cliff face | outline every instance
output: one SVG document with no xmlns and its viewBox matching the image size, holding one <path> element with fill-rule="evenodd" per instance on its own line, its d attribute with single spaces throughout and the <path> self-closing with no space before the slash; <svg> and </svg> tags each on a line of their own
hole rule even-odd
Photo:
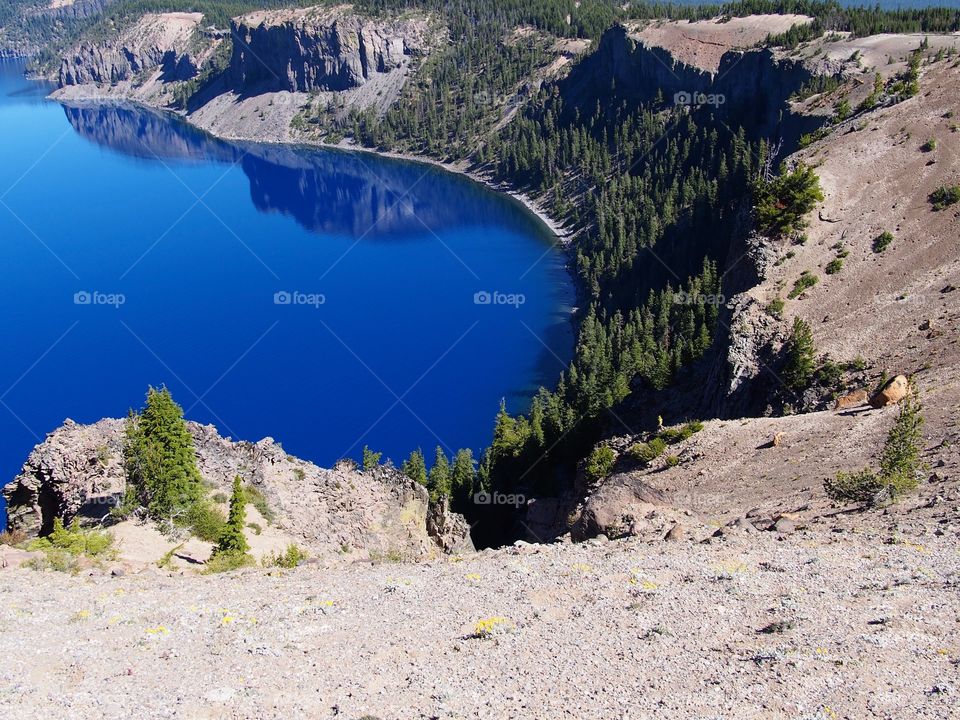
<svg viewBox="0 0 960 720">
<path fill-rule="evenodd" d="M 788 146 L 792 146 L 802 133 L 810 132 L 824 122 L 822 118 L 795 115 L 788 106 L 788 98 L 813 75 L 802 62 L 780 58 L 768 49 L 747 50 L 731 49 L 722 54 L 716 72 L 680 62 L 666 49 L 650 45 L 633 35 L 624 26 L 614 26 L 603 35 L 596 51 L 579 64 L 562 85 L 562 93 L 577 107 L 591 110 L 598 100 L 604 105 L 619 100 L 650 102 L 660 95 L 666 105 L 688 104 L 692 112 L 712 112 L 727 119 L 731 127 L 742 125 L 752 137 L 782 137 Z"/>
<path fill-rule="evenodd" d="M 193 437 L 199 470 L 209 486 L 226 491 L 237 474 L 262 491 L 275 515 L 275 525 L 319 554 L 338 555 L 344 548 L 371 553 L 396 553 L 409 559 L 430 557 L 440 550 L 457 551 L 471 548 L 469 529 L 462 517 L 448 512 L 446 508 L 430 508 L 427 490 L 394 469 L 386 467 L 363 473 L 347 462 L 327 470 L 289 455 L 270 437 L 256 443 L 232 441 L 221 437 L 213 427 L 187 423 Z M 9 527 L 35 535 L 50 532 L 55 518 L 98 523 L 123 496 L 125 485 L 122 443 L 125 420 L 105 419 L 91 425 L 80 425 L 68 420 L 32 451 L 18 476 L 2 489 L 8 508 Z"/>
<path fill-rule="evenodd" d="M 427 47 L 428 23 L 418 19 L 377 22 L 335 11 L 302 10 L 273 13 L 257 12 L 231 21 L 233 44 L 230 78 L 235 89 L 242 91 L 280 90 L 308 92 L 315 90 L 341 91 L 361 86 L 376 74 L 386 74 L 404 68 L 411 56 L 425 51 Z"/>
<path fill-rule="evenodd" d="M 164 81 L 188 80 L 198 72 L 199 60 L 192 50 L 194 35 L 202 18 L 201 13 L 167 13 L 159 15 L 147 15 L 113 42 L 98 44 L 84 43 L 62 59 L 58 77 L 59 86 L 90 84 L 109 85 L 134 80 L 143 73 L 161 69 Z"/>
</svg>

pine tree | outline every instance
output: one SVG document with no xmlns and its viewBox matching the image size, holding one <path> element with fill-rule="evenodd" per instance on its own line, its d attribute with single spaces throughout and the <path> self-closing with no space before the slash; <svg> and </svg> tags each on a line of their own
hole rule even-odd
<svg viewBox="0 0 960 720">
<path fill-rule="evenodd" d="M 475 464 L 471 449 L 461 449 L 456 453 L 451 472 L 451 490 L 454 508 L 463 508 L 471 501 L 474 492 Z"/>
<path fill-rule="evenodd" d="M 890 488 L 894 498 L 917 487 L 919 472 L 922 466 L 920 454 L 923 448 L 923 436 L 922 432 L 923 420 L 920 402 L 913 391 L 901 401 L 900 411 L 894 425 L 889 432 L 880 461 L 880 474 L 886 485 Z"/>
<path fill-rule="evenodd" d="M 428 486 L 428 478 L 423 454 L 421 449 L 418 448 L 412 452 L 409 457 L 402 465 L 402 471 L 407 477 L 424 486 Z"/>
<path fill-rule="evenodd" d="M 362 458 L 363 470 L 368 472 L 379 466 L 382 455 L 382 452 L 374 452 L 365 445 L 363 449 L 363 454 Z"/>
<path fill-rule="evenodd" d="M 815 372 L 815 348 L 812 333 L 809 325 L 798 316 L 794 321 L 792 331 L 786 346 L 787 358 L 783 373 L 785 382 L 788 388 L 796 392 L 801 392 L 809 386 Z"/>
<path fill-rule="evenodd" d="M 240 476 L 235 476 L 230 501 L 228 519 L 218 542 L 216 553 L 230 555 L 243 555 L 250 549 L 244 533 L 246 497 L 242 487 Z"/>
<path fill-rule="evenodd" d="M 451 477 L 450 464 L 441 446 L 437 446 L 435 454 L 435 460 L 429 474 L 428 486 L 430 493 L 431 502 L 438 502 L 441 498 L 445 496 L 449 498 L 451 494 Z"/>
<path fill-rule="evenodd" d="M 203 494 L 201 478 L 197 465 L 192 437 L 184 421 L 182 408 L 174 402 L 170 393 L 165 387 L 158 390 L 151 387 L 148 391 L 145 406 L 139 415 L 131 412 L 127 422 L 124 451 L 127 480 L 133 487 L 139 500 L 147 509 L 151 517 L 160 520 L 171 520 L 183 515 L 201 500 Z"/>
</svg>

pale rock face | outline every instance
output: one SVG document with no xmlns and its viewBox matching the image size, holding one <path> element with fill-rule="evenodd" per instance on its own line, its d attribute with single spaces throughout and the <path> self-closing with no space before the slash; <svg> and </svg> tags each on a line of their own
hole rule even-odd
<svg viewBox="0 0 960 720">
<path fill-rule="evenodd" d="M 188 80 L 197 73 L 199 61 L 191 52 L 192 41 L 202 18 L 200 13 L 147 14 L 133 26 L 122 33 L 116 41 L 104 44 L 83 44 L 61 60 L 58 80 L 60 86 L 89 84 L 108 85 L 135 80 L 140 74 L 162 69 L 165 80 Z"/>
<path fill-rule="evenodd" d="M 222 438 L 214 427 L 187 422 L 193 436 L 199 470 L 207 483 L 226 492 L 236 475 L 261 490 L 275 516 L 275 524 L 316 553 L 331 556 L 358 552 L 402 557 L 410 560 L 427 558 L 442 552 L 472 550 L 468 526 L 463 518 L 444 508 L 430 510 L 427 490 L 391 467 L 382 467 L 370 472 L 361 472 L 349 461 L 328 470 L 289 455 L 271 437 L 253 443 Z M 18 476 L 2 489 L 8 505 L 9 525 L 33 535 L 50 531 L 55 517 L 98 523 L 123 496 L 125 485 L 123 465 L 123 420 L 106 419 L 85 427 L 68 420 L 32 451 Z"/>
</svg>

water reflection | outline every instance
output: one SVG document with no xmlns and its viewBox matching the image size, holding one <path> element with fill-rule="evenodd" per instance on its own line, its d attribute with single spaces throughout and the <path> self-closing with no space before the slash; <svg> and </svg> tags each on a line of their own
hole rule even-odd
<svg viewBox="0 0 960 720">
<path fill-rule="evenodd" d="M 358 152 L 256 143 L 236 143 L 220 140 L 170 115 L 140 107 L 120 104 L 80 103 L 63 105 L 66 118 L 79 135 L 102 146 L 138 159 L 236 163 L 249 178 L 252 201 L 261 212 L 277 212 L 291 217 L 310 232 L 393 241 L 431 231 L 438 234 L 465 225 L 511 225 L 547 242 L 549 233 L 516 203 L 510 203 L 491 193 L 480 193 L 469 178 L 445 175 L 443 197 L 438 197 L 429 176 L 444 173 L 441 169 L 418 163 L 369 158 Z"/>
</svg>

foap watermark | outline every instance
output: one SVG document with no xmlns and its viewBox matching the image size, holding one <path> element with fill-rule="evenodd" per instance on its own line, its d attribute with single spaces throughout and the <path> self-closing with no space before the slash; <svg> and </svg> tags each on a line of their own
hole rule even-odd
<svg viewBox="0 0 960 720">
<path fill-rule="evenodd" d="M 274 305 L 291 306 L 309 306 L 317 308 L 326 303 L 325 295 L 321 293 L 307 293 L 295 290 L 291 291 L 282 290 L 274 293 L 273 298 Z"/>
<path fill-rule="evenodd" d="M 696 107 L 706 105 L 711 105 L 717 107 L 724 104 L 726 99 L 724 94 L 716 93 L 709 93 L 681 91 L 674 94 L 674 101 L 675 105 Z"/>
<path fill-rule="evenodd" d="M 477 305 L 502 305 L 511 306 L 518 308 L 525 303 L 525 295 L 520 293 L 506 293 L 495 290 L 493 291 L 479 291 L 473 294 L 473 302 Z"/>
<path fill-rule="evenodd" d="M 95 290 L 91 291 L 82 290 L 74 293 L 73 298 L 74 305 L 97 306 L 109 306 L 117 309 L 126 303 L 126 298 L 124 294 L 120 293 L 108 293 Z"/>
<path fill-rule="evenodd" d="M 727 302 L 725 296 L 721 294 L 708 294 L 696 293 L 692 294 L 684 291 L 678 291 L 673 296 L 674 303 L 678 304 L 691 306 L 696 305 L 721 306 Z"/>
<path fill-rule="evenodd" d="M 474 503 L 478 505 L 504 505 L 516 507 L 522 506 L 526 504 L 526 497 L 522 494 L 511 494 L 496 492 L 489 492 L 483 491 L 474 494 L 473 499 Z"/>
</svg>

